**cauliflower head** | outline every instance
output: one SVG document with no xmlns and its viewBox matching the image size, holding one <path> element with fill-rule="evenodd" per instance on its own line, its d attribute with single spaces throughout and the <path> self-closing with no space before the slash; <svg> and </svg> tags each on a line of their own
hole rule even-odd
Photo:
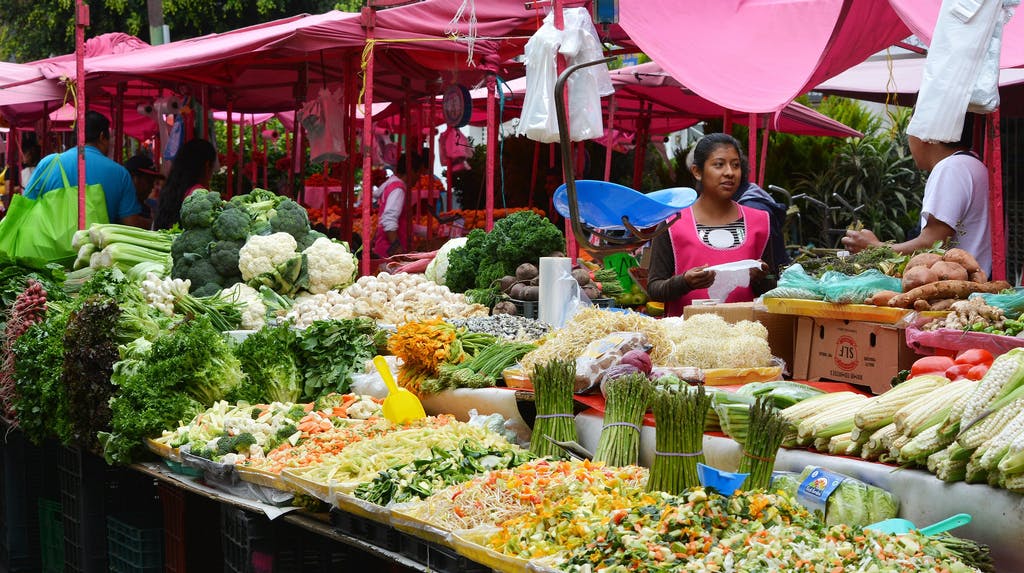
<svg viewBox="0 0 1024 573">
<path fill-rule="evenodd" d="M 255 289 L 243 283 L 237 283 L 232 286 L 221 291 L 221 295 L 231 302 L 242 303 L 242 310 L 241 327 L 246 330 L 258 330 L 264 326 L 267 309 L 259 292 Z"/>
<path fill-rule="evenodd" d="M 248 281 L 264 273 L 270 273 L 279 265 L 296 256 L 297 242 L 293 236 L 285 232 L 280 232 L 269 235 L 253 235 L 248 238 L 245 244 L 239 251 L 239 267 L 243 280 Z"/>
<path fill-rule="evenodd" d="M 332 241 L 324 236 L 317 239 L 307 248 L 303 252 L 307 257 L 309 280 L 307 291 L 316 294 L 322 294 L 334 289 L 341 289 L 350 285 L 354 282 L 357 269 L 356 259 L 349 251 L 345 243 Z"/>
</svg>

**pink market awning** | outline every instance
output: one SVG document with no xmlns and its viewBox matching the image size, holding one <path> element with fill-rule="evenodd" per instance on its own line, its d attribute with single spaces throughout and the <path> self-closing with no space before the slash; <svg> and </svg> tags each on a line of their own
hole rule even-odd
<svg viewBox="0 0 1024 573">
<path fill-rule="evenodd" d="M 620 0 L 620 24 L 641 49 L 673 77 L 701 97 L 738 112 L 774 112 L 823 81 L 864 60 L 869 56 L 909 36 L 910 31 L 885 0 Z"/>
<path fill-rule="evenodd" d="M 64 98 L 66 91 L 57 81 L 46 79 L 34 65 L 0 62 L 0 106 L 48 101 L 58 101 Z"/>
</svg>

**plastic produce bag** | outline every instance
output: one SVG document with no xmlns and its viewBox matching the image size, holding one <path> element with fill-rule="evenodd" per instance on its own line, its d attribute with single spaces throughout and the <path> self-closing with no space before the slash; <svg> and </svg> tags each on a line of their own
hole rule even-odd
<svg viewBox="0 0 1024 573">
<path fill-rule="evenodd" d="M 0 252 L 14 258 L 23 259 L 34 266 L 41 266 L 49 262 L 58 262 L 75 258 L 77 251 L 72 246 L 72 236 L 78 229 L 78 187 L 70 185 L 66 174 L 58 159 L 50 163 L 48 170 L 56 165 L 61 171 L 64 187 L 47 191 L 34 200 L 14 194 L 7 214 L 0 222 Z M 101 185 L 95 184 L 86 187 L 86 229 L 92 224 L 109 222 L 105 196 Z M 46 179 L 42 176 L 38 181 Z"/>
<path fill-rule="evenodd" d="M 813 300 L 823 300 L 825 296 L 821 293 L 819 281 L 812 276 L 807 274 L 801 264 L 794 264 L 782 271 L 776 287 L 764 294 L 764 298 L 779 298 Z"/>
<path fill-rule="evenodd" d="M 1000 293 L 993 294 L 985 293 L 978 293 L 972 294 L 969 298 L 981 297 L 987 305 L 1002 309 L 1006 317 L 1016 317 L 1024 313 L 1024 288 L 1016 287 L 1013 292 L 1004 294 Z"/>
<path fill-rule="evenodd" d="M 638 332 L 614 332 L 590 343 L 583 352 L 576 360 L 576 392 L 583 394 L 590 393 L 597 390 L 600 382 L 606 370 L 616 364 L 622 356 L 631 350 L 637 349 L 642 350 L 648 346 L 649 342 L 645 334 Z"/>
<path fill-rule="evenodd" d="M 861 304 L 879 291 L 886 290 L 897 292 L 902 292 L 901 280 L 886 275 L 875 269 L 871 269 L 853 276 L 833 271 L 826 272 L 819 281 L 819 289 L 826 301 L 836 303 Z"/>
<path fill-rule="evenodd" d="M 1015 348 L 1024 347 L 1024 338 L 1013 336 L 1009 336 L 945 328 L 933 330 L 922 330 L 923 326 L 934 319 L 930 317 L 924 317 L 914 314 L 906 318 L 907 325 L 905 329 L 906 345 L 919 354 L 926 355 L 933 355 L 943 351 L 953 351 L 958 352 L 970 349 L 984 349 L 997 356 L 1006 353 Z"/>
<path fill-rule="evenodd" d="M 711 266 L 707 270 L 715 271 L 715 278 L 713 284 L 707 289 L 709 298 L 725 301 L 729 294 L 735 289 L 750 286 L 750 270 L 761 266 L 761 262 L 749 259 L 738 261 Z"/>
<path fill-rule="evenodd" d="M 846 524 L 853 526 L 863 526 L 883 520 L 896 517 L 899 509 L 899 501 L 893 494 L 845 475 L 832 472 L 819 467 L 808 466 L 799 474 L 778 472 L 773 477 L 772 488 L 783 490 L 810 511 L 823 513 L 825 521 L 828 525 Z"/>
<path fill-rule="evenodd" d="M 569 66 L 599 59 L 603 56 L 601 43 L 587 8 L 568 8 L 563 10 L 564 30 L 555 29 L 553 14 L 547 14 L 541 27 L 531 38 L 525 47 L 526 81 L 526 92 L 517 133 L 539 142 L 552 143 L 560 140 L 555 107 L 555 85 L 557 78 L 556 55 L 564 55 Z M 566 82 L 569 93 L 568 112 L 571 141 L 581 141 L 600 137 L 604 134 L 601 97 L 614 92 L 606 65 L 596 65 L 576 71 Z"/>
<path fill-rule="evenodd" d="M 332 162 L 341 161 L 347 158 L 344 139 L 344 113 L 341 100 L 341 90 L 333 91 L 322 87 L 317 98 L 304 104 L 300 112 L 300 121 L 308 136 L 310 148 L 310 161 L 314 163 Z"/>
</svg>

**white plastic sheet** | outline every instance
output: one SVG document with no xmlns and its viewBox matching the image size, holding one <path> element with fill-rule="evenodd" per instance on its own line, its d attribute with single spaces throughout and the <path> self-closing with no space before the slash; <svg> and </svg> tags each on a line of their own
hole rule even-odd
<svg viewBox="0 0 1024 573">
<path fill-rule="evenodd" d="M 715 272 L 715 281 L 708 289 L 708 296 L 713 299 L 724 301 L 734 289 L 750 286 L 750 269 L 761 267 L 761 262 L 751 259 L 747 259 L 708 267 L 707 268 Z"/>
<path fill-rule="evenodd" d="M 564 30 L 555 29 L 553 14 L 547 14 L 541 27 L 531 38 L 525 47 L 526 81 L 526 93 L 517 133 L 539 142 L 550 143 L 559 141 L 554 89 L 557 78 L 557 54 L 564 55 L 569 66 L 599 59 L 603 56 L 601 44 L 587 8 L 569 8 L 563 10 Z M 600 98 L 614 92 L 606 65 L 596 65 L 576 71 L 566 83 L 569 94 L 568 115 L 571 141 L 581 141 L 601 137 L 604 133 Z"/>
<path fill-rule="evenodd" d="M 999 106 L 998 74 L 1002 29 L 1020 0 L 943 0 L 927 59 L 915 111 L 906 132 L 925 141 L 954 142 L 960 139 L 966 111 L 989 113 Z"/>
</svg>

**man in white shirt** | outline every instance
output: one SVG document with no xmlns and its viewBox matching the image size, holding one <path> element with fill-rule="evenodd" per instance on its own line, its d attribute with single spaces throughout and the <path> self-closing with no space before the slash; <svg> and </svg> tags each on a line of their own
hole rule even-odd
<svg viewBox="0 0 1024 573">
<path fill-rule="evenodd" d="M 936 242 L 945 242 L 948 248 L 959 247 L 973 255 L 986 273 L 991 274 L 992 256 L 989 219 L 989 182 L 988 169 L 970 149 L 973 128 L 972 115 L 968 114 L 961 140 L 953 143 L 925 142 L 914 136 L 909 137 L 910 151 L 918 168 L 929 172 L 922 203 L 921 218 L 922 229 L 917 238 L 891 246 L 895 251 L 905 254 L 932 247 Z M 883 244 L 871 230 L 854 231 L 850 229 L 842 240 L 844 246 L 853 253 L 868 247 Z"/>
</svg>

